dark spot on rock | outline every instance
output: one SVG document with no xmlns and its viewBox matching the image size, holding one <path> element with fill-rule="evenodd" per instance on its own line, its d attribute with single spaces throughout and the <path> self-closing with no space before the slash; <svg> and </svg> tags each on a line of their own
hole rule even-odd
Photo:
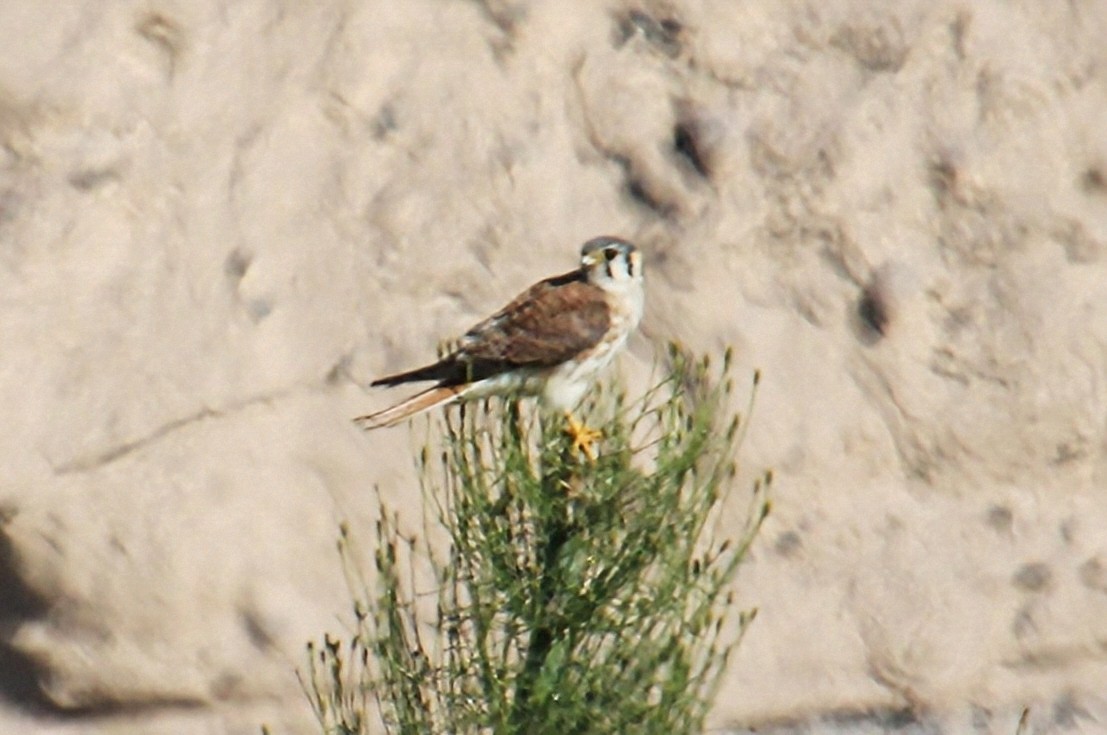
<svg viewBox="0 0 1107 735">
<path fill-rule="evenodd" d="M 1107 176 L 1102 167 L 1092 166 L 1087 169 L 1080 178 L 1081 187 L 1087 194 L 1102 194 L 1107 193 Z"/>
<path fill-rule="evenodd" d="M 1078 575 L 1083 585 L 1087 588 L 1101 592 L 1107 593 L 1107 570 L 1097 556 L 1093 556 L 1080 565 L 1078 569 Z"/>
<path fill-rule="evenodd" d="M 67 180 L 73 187 L 81 191 L 89 191 L 100 187 L 109 182 L 119 178 L 117 171 L 112 168 L 90 168 L 71 173 Z"/>
<path fill-rule="evenodd" d="M 640 37 L 650 46 L 671 58 L 676 57 L 682 49 L 683 45 L 681 37 L 683 30 L 683 24 L 675 18 L 671 17 L 658 18 L 641 10 L 635 9 L 621 16 L 617 16 L 614 43 L 615 48 L 620 48 L 633 38 Z"/>
<path fill-rule="evenodd" d="M 1052 716 L 1054 723 L 1064 730 L 1071 730 L 1080 726 L 1080 720 L 1090 720 L 1094 719 L 1088 710 L 1079 704 L 1071 693 L 1066 693 L 1056 700 L 1052 709 Z"/>
<path fill-rule="evenodd" d="M 645 187 L 640 179 L 636 177 L 628 177 L 626 184 L 627 193 L 636 201 L 651 209 L 655 210 L 659 209 L 659 202 L 655 199 L 646 191 Z"/>
<path fill-rule="evenodd" d="M 874 279 L 863 288 L 857 307 L 857 314 L 863 329 L 874 342 L 887 335 L 891 318 L 889 305 L 884 289 L 878 280 Z"/>
<path fill-rule="evenodd" d="M 15 220 L 17 212 L 21 203 L 21 198 L 14 187 L 9 189 L 0 190 L 0 225 L 6 224 Z"/>
<path fill-rule="evenodd" d="M 380 109 L 372 121 L 371 128 L 374 139 L 379 140 L 383 139 L 396 130 L 398 125 L 394 108 L 391 104 L 385 104 Z"/>
<path fill-rule="evenodd" d="M 251 256 L 236 249 L 229 254 L 225 260 L 224 265 L 224 272 L 228 278 L 237 283 L 244 277 L 250 265 L 252 260 Z"/>
<path fill-rule="evenodd" d="M 4 528 L 14 516 L 15 511 L 11 509 L 10 514 L 0 520 L 0 619 L 19 619 L 33 617 L 43 613 L 49 608 L 49 602 L 38 594 L 27 585 L 20 573 L 20 565 L 10 537 Z"/>
<path fill-rule="evenodd" d="M 240 610 L 239 618 L 243 628 L 251 644 L 256 648 L 263 651 L 272 649 L 275 644 L 275 636 L 268 630 L 266 626 L 257 614 L 251 611 Z"/>
<path fill-rule="evenodd" d="M 971 718 L 971 726 L 978 732 L 986 729 L 992 718 L 992 712 L 987 708 L 976 703 L 969 703 Z"/>
<path fill-rule="evenodd" d="M 350 371 L 350 367 L 352 360 L 352 356 L 348 353 L 342 355 L 328 371 L 325 376 L 324 380 L 327 385 L 334 386 L 352 379 Z"/>
<path fill-rule="evenodd" d="M 829 723 L 835 726 L 833 730 L 837 732 L 857 732 L 874 730 L 878 732 L 897 732 L 907 729 L 915 730 L 913 726 L 919 724 L 919 717 L 911 707 L 903 708 L 881 708 L 861 710 L 838 710 L 827 713 L 823 718 Z"/>
<path fill-rule="evenodd" d="M 955 199 L 958 186 L 958 174 L 955 164 L 947 157 L 943 156 L 933 161 L 929 168 L 929 183 L 934 190 L 939 203 L 943 204 L 951 199 Z"/>
<path fill-rule="evenodd" d="M 56 705 L 46 697 L 38 683 L 45 674 L 41 666 L 29 657 L 11 648 L 0 640 L 0 701 L 8 702 L 27 712 L 45 715 L 56 715 Z"/>
<path fill-rule="evenodd" d="M 251 317 L 255 322 L 259 322 L 263 320 L 272 312 L 273 306 L 267 299 L 253 299 L 246 306 Z"/>
<path fill-rule="evenodd" d="M 1048 586 L 1052 579 L 1052 573 L 1047 564 L 1040 562 L 1031 562 L 1024 565 L 1017 570 L 1012 578 L 1012 584 L 1018 588 L 1030 592 L 1040 592 Z"/>
<path fill-rule="evenodd" d="M 700 138 L 696 124 L 690 121 L 683 121 L 676 124 L 673 131 L 673 150 L 685 160 L 697 174 L 706 179 L 710 179 L 711 174 L 704 150 L 700 142 Z"/>
<path fill-rule="evenodd" d="M 664 201 L 652 191 L 647 181 L 642 177 L 628 158 L 621 155 L 614 155 L 610 157 L 623 168 L 625 175 L 624 185 L 626 193 L 632 200 L 648 209 L 662 218 L 667 218 L 674 213 L 674 206 Z"/>
<path fill-rule="evenodd" d="M 501 0 L 475 0 L 486 20 L 495 26 L 504 38 L 500 39 L 497 44 L 502 46 L 504 50 L 510 50 L 510 41 L 515 34 L 520 23 L 526 17 L 526 7 L 524 3 L 505 2 Z"/>
<path fill-rule="evenodd" d="M 848 54 L 863 67 L 874 72 L 897 72 L 904 64 L 908 51 L 903 32 L 898 22 L 893 19 L 880 21 L 875 20 L 849 23 L 838 29 L 830 39 L 830 44 Z"/>
<path fill-rule="evenodd" d="M 1078 529 L 1078 520 L 1074 517 L 1069 517 L 1061 522 L 1058 526 L 1059 534 L 1063 542 L 1067 545 L 1071 545 L 1074 541 L 1075 535 Z"/>
<path fill-rule="evenodd" d="M 1004 533 L 1011 533 L 1013 526 L 1013 513 L 1008 507 L 994 505 L 988 509 L 986 516 L 986 523 L 997 532 Z"/>
<path fill-rule="evenodd" d="M 244 681 L 242 676 L 234 672 L 225 671 L 213 680 L 211 684 L 211 694 L 216 701 L 226 701 L 234 699 L 241 695 Z"/>
<path fill-rule="evenodd" d="M 965 40 L 968 34 L 969 28 L 973 19 L 971 12 L 967 11 L 958 12 L 949 27 L 952 46 L 956 55 L 960 60 L 966 57 L 966 47 Z"/>
<path fill-rule="evenodd" d="M 1086 448 L 1069 442 L 1062 442 L 1056 445 L 1054 455 L 1051 460 L 1051 464 L 1056 465 L 1061 465 L 1070 463 L 1076 460 L 1080 460 L 1086 457 L 1088 453 Z"/>
<path fill-rule="evenodd" d="M 774 544 L 775 551 L 782 556 L 789 558 L 796 556 L 802 547 L 802 540 L 799 534 L 795 531 L 786 531 L 777 538 Z"/>
</svg>

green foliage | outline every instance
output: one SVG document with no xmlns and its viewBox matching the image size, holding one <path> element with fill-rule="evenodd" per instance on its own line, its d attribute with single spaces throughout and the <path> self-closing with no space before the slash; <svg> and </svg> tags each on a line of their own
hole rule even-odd
<svg viewBox="0 0 1107 735">
<path fill-rule="evenodd" d="M 304 684 L 325 733 L 343 735 L 384 729 L 396 733 L 675 733 L 700 731 L 725 662 L 756 611 L 735 613 L 728 590 L 735 571 L 768 510 L 768 474 L 757 482 L 738 535 L 720 537 L 725 492 L 734 484 L 734 455 L 745 425 L 723 413 L 730 404 L 729 358 L 716 374 L 707 361 L 692 362 L 674 346 L 667 376 L 638 402 L 601 394 L 586 411 L 604 433 L 595 462 L 574 452 L 562 417 L 528 412 L 517 402 L 496 403 L 447 420 L 441 451 L 424 450 L 420 460 L 431 534 L 441 541 L 404 537 L 387 512 L 379 524 L 375 590 L 355 575 L 356 627 L 346 643 L 327 637 L 321 646 L 309 645 L 310 668 Z M 415 592 L 420 562 L 432 573 L 436 589 L 423 597 Z M 348 533 L 340 544 L 348 564 L 354 564 Z"/>
</svg>

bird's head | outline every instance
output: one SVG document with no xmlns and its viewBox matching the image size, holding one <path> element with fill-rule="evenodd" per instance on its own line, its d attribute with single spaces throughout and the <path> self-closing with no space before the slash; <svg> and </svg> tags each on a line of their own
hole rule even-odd
<svg viewBox="0 0 1107 735">
<path fill-rule="evenodd" d="M 632 243 L 615 237 L 604 236 L 590 239 L 581 248 L 581 267 L 589 282 L 602 286 L 613 286 L 626 285 L 632 282 L 640 282 L 642 278 L 641 254 Z"/>
</svg>

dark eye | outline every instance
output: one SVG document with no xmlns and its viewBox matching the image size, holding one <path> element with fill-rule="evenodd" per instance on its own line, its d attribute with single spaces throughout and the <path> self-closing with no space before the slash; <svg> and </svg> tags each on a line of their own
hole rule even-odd
<svg viewBox="0 0 1107 735">
<path fill-rule="evenodd" d="M 613 249 L 608 249 L 604 251 L 605 258 L 608 262 L 613 261 L 617 256 L 617 251 Z"/>
</svg>

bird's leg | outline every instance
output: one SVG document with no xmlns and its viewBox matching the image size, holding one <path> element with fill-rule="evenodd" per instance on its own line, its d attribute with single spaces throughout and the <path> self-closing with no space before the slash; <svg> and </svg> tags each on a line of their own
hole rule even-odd
<svg viewBox="0 0 1107 735">
<path fill-rule="evenodd" d="M 602 432 L 591 428 L 575 418 L 571 411 L 566 411 L 565 415 L 568 423 L 566 430 L 568 434 L 572 439 L 572 449 L 583 452 L 590 461 L 595 461 L 596 457 L 593 446 L 594 442 L 602 437 Z"/>
</svg>

